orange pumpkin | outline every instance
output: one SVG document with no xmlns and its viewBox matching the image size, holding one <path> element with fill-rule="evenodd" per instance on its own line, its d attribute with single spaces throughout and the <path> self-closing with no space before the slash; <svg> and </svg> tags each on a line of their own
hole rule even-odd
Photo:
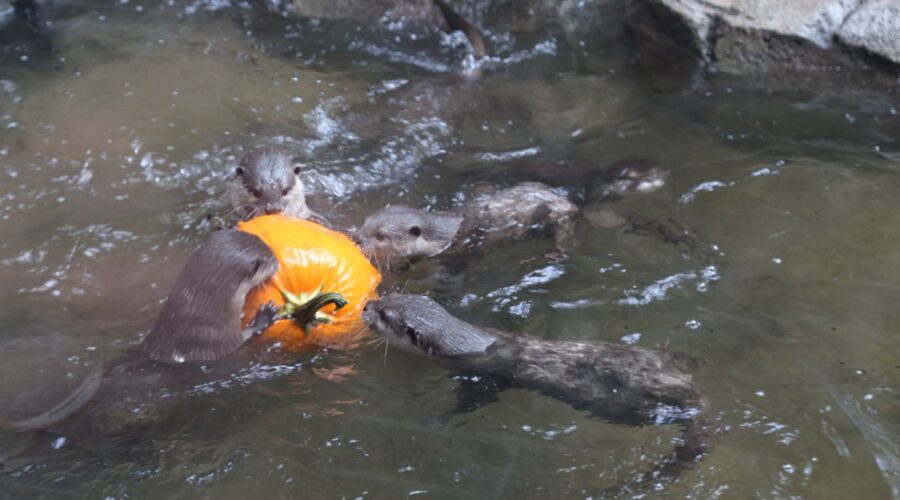
<svg viewBox="0 0 900 500">
<path fill-rule="evenodd" d="M 300 349 L 312 344 L 345 347 L 357 338 L 366 329 L 361 316 L 364 305 L 376 296 L 376 289 L 382 277 L 351 240 L 344 235 L 309 221 L 280 215 L 265 215 L 238 224 L 238 229 L 256 235 L 270 247 L 280 264 L 278 272 L 269 280 L 251 291 L 246 298 L 243 311 L 245 325 L 254 318 L 260 305 L 272 301 L 282 308 L 282 316 L 291 316 L 279 320 L 264 332 L 263 339 L 280 342 L 288 349 Z"/>
</svg>

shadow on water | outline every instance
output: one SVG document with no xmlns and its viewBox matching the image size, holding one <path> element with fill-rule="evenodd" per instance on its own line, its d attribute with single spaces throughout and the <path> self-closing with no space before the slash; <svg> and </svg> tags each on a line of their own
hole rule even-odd
<svg viewBox="0 0 900 500">
<path fill-rule="evenodd" d="M 279 17 L 215 0 L 57 2 L 50 38 L 41 40 L 2 19 L 0 62 L 0 366 L 2 415 L 24 416 L 53 405 L 99 362 L 109 360 L 135 345 L 151 325 L 186 256 L 209 231 L 206 214 L 227 215 L 226 186 L 240 156 L 255 146 L 285 146 L 302 159 L 312 199 L 338 223 L 351 227 L 389 202 L 433 209 L 458 208 L 479 182 L 505 183 L 542 177 L 595 209 L 608 206 L 686 227 L 704 246 L 700 255 L 626 227 L 580 226 L 578 250 L 563 264 L 543 260 L 553 242 L 540 239 L 499 247 L 444 288 L 435 289 L 436 263 L 418 266 L 398 280 L 403 290 L 429 293 L 466 321 L 550 338 L 617 341 L 680 349 L 703 360 L 695 379 L 711 404 L 716 428 L 708 456 L 665 493 L 698 498 L 791 496 L 865 498 L 900 497 L 898 298 L 898 175 L 900 124 L 896 94 L 876 82 L 808 82 L 800 89 L 726 77 L 676 74 L 639 59 L 620 31 L 622 9 L 619 1 L 545 3 L 471 2 L 465 13 L 482 25 L 490 48 L 479 79 L 465 79 L 462 37 L 444 34 L 427 16 L 406 21 L 348 13 L 327 19 Z M 76 435 L 0 433 L 0 495 L 16 497 L 121 496 L 217 496 L 397 497 L 402 495 L 532 497 L 589 496 L 649 468 L 670 451 L 675 431 L 657 427 L 623 428 L 592 420 L 557 401 L 524 391 L 507 391 L 498 402 L 442 427 L 432 422 L 453 405 L 453 381 L 430 361 L 378 347 L 348 353 L 326 352 L 284 355 L 257 349 L 221 377 L 199 382 L 171 418 L 125 444 Z M 645 158 L 671 172 L 662 190 L 597 205 L 584 199 L 598 169 L 628 158 Z"/>
</svg>

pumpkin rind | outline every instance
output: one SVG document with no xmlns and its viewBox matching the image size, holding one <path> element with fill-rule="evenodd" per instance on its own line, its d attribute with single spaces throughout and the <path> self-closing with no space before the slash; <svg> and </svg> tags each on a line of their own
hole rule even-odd
<svg viewBox="0 0 900 500">
<path fill-rule="evenodd" d="M 305 327 L 287 319 L 279 320 L 263 333 L 263 340 L 280 342 L 288 349 L 299 349 L 313 344 L 343 347 L 357 338 L 366 329 L 361 316 L 364 305 L 376 296 L 376 289 L 381 280 L 380 274 L 350 239 L 342 234 L 310 221 L 279 215 L 265 215 L 238 224 L 238 229 L 256 235 L 268 245 L 280 263 L 279 270 L 272 278 L 250 292 L 244 302 L 244 325 L 252 321 L 260 305 L 270 301 L 281 307 L 286 303 L 282 290 L 297 294 L 314 292 L 321 287 L 321 293 L 334 292 L 341 294 L 349 303 L 337 311 L 332 303 L 321 309 L 331 322 L 313 324 Z"/>
</svg>

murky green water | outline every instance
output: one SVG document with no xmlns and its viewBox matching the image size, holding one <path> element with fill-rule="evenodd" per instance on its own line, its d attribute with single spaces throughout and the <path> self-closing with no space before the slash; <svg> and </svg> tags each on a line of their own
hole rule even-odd
<svg viewBox="0 0 900 500">
<path fill-rule="evenodd" d="M 562 265 L 538 259 L 552 244 L 541 240 L 499 249 L 435 296 L 466 321 L 553 338 L 619 341 L 625 336 L 649 347 L 666 344 L 703 360 L 695 378 L 712 405 L 716 431 L 706 458 L 660 496 L 900 498 L 900 259 L 896 235 L 900 233 L 900 98 L 877 83 L 822 84 L 823 76 L 799 84 L 803 90 L 768 90 L 766 82 L 678 80 L 667 69 L 643 64 L 619 37 L 620 2 L 589 2 L 560 18 L 488 29 L 494 55 L 476 82 L 460 78 L 456 40 L 420 26 L 338 20 L 237 22 L 226 1 L 106 2 L 93 6 L 61 2 L 51 56 L 34 45 L 5 45 L 0 58 L 0 330 L 3 415 L 27 415 L 59 399 L 93 364 L 119 355 L 149 329 L 186 256 L 208 233 L 205 214 L 228 215 L 225 181 L 246 149 L 279 144 L 305 158 L 315 207 L 348 226 L 389 201 L 444 209 L 461 199 L 478 179 L 526 179 L 534 169 L 553 172 L 577 195 L 579 173 L 628 157 L 647 157 L 671 171 L 669 185 L 657 192 L 621 202 L 642 215 L 677 220 L 722 254 L 712 263 L 645 234 L 584 226 L 578 253 Z M 353 352 L 257 353 L 234 376 L 199 389 L 174 418 L 129 441 L 113 443 L 80 436 L 0 434 L 0 497 L 403 497 L 569 498 L 589 496 L 649 468 L 669 451 L 674 428 L 622 428 L 595 421 L 555 400 L 519 390 L 502 394 L 500 402 L 441 426 L 434 418 L 454 405 L 453 384 L 446 371 L 424 359 L 379 348 Z M 429 289 L 428 266 L 407 277 L 408 291 Z"/>
</svg>

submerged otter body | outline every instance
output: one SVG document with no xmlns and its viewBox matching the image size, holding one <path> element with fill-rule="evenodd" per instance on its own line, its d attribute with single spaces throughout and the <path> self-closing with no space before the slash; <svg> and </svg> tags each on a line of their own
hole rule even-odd
<svg viewBox="0 0 900 500">
<path fill-rule="evenodd" d="M 367 304 L 363 314 L 365 322 L 392 346 L 410 352 L 432 356 L 455 373 L 461 385 L 458 391 L 460 411 L 472 411 L 483 405 L 497 400 L 496 393 L 509 387 L 532 390 L 557 399 L 610 423 L 633 425 L 656 424 L 680 424 L 684 431 L 673 457 L 654 471 L 653 480 L 673 479 L 704 453 L 706 429 L 703 419 L 705 403 L 685 368 L 686 360 L 672 353 L 633 346 L 598 342 L 550 341 L 473 326 L 454 317 L 432 300 L 423 296 L 391 294 Z"/>
<path fill-rule="evenodd" d="M 666 184 L 668 177 L 668 172 L 664 169 L 645 159 L 633 159 L 620 161 L 602 170 L 600 174 L 588 189 L 587 200 L 608 201 L 632 193 L 648 193 L 658 190 Z"/>
<path fill-rule="evenodd" d="M 64 401 L 41 415 L 22 421 L 7 424 L 11 429 L 22 430 L 87 426 L 91 430 L 106 434 L 119 434 L 144 423 L 156 421 L 173 408 L 178 400 L 171 395 L 204 371 L 204 366 L 226 357 L 236 351 L 250 338 L 259 334 L 274 322 L 278 311 L 272 304 L 262 305 L 252 323 L 245 328 L 241 328 L 242 310 L 247 292 L 273 275 L 278 270 L 278 263 L 270 249 L 256 236 L 234 230 L 222 230 L 216 232 L 189 257 L 153 328 L 135 349 L 110 364 L 103 372 L 91 375 Z"/>
<path fill-rule="evenodd" d="M 378 261 L 404 260 L 411 262 L 425 258 L 436 257 L 458 263 L 470 261 L 502 242 L 521 240 L 535 235 L 552 234 L 555 239 L 557 251 L 564 253 L 570 249 L 574 235 L 574 217 L 577 213 L 577 207 L 565 197 L 542 183 L 526 182 L 511 187 L 477 195 L 456 212 L 433 212 L 402 206 L 389 206 L 367 218 L 355 235 L 363 251 Z"/>
</svg>

